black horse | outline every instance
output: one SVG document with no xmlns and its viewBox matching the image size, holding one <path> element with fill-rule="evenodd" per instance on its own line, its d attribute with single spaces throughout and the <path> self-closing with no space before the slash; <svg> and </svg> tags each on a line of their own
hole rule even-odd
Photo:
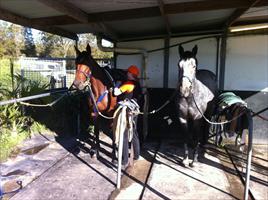
<svg viewBox="0 0 268 200">
<path fill-rule="evenodd" d="M 210 71 L 206 70 L 197 70 L 197 62 L 196 55 L 198 49 L 196 45 L 191 51 L 184 51 L 183 47 L 179 45 L 179 51 L 180 59 L 178 65 L 179 69 L 178 90 L 179 90 L 176 103 L 178 108 L 179 114 L 179 118 L 184 136 L 184 148 L 185 152 L 183 162 L 184 166 L 189 165 L 188 154 L 188 145 L 191 145 L 194 150 L 193 156 L 193 160 L 190 164 L 191 167 L 193 167 L 198 158 L 198 148 L 200 143 L 202 144 L 206 142 L 208 135 L 208 129 L 209 125 L 205 121 L 202 115 L 203 115 L 210 119 L 210 115 L 211 116 L 214 109 L 214 98 L 218 91 L 216 78 L 215 74 Z"/>
</svg>

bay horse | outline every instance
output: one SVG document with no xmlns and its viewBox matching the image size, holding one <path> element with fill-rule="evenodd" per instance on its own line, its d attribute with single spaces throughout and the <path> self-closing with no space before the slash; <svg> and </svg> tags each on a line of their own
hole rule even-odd
<svg viewBox="0 0 268 200">
<path fill-rule="evenodd" d="M 75 79 L 72 84 L 79 90 L 88 90 L 90 98 L 88 100 L 88 106 L 92 108 L 93 112 L 91 114 L 93 118 L 94 128 L 94 148 L 96 149 L 91 149 L 95 157 L 95 152 L 98 159 L 99 157 L 99 153 L 100 145 L 99 138 L 100 118 L 103 117 L 98 114 L 100 113 L 108 117 L 112 117 L 116 107 L 117 103 L 117 99 L 112 93 L 110 89 L 114 86 L 112 83 L 111 76 L 101 67 L 99 65 L 93 58 L 91 54 L 91 48 L 88 43 L 85 51 L 82 52 L 75 46 L 77 56 L 75 61 L 76 67 Z M 113 150 L 112 157 L 113 155 L 113 162 L 115 158 L 115 145 L 113 142 Z M 108 121 L 112 124 L 112 119 Z"/>
<path fill-rule="evenodd" d="M 179 45 L 179 51 L 180 59 L 178 65 L 179 70 L 178 85 L 177 89 L 178 91 L 176 101 L 177 109 L 178 107 L 179 119 L 183 133 L 184 143 L 184 157 L 182 162 L 184 166 L 189 165 L 189 158 L 188 145 L 192 146 L 193 150 L 193 159 L 189 166 L 194 167 L 194 163 L 198 161 L 198 149 L 200 143 L 205 143 L 207 139 L 208 135 L 208 130 L 209 126 L 204 119 L 202 115 L 206 116 L 208 119 L 212 115 L 214 103 L 214 98 L 217 94 L 218 90 L 216 77 L 214 73 L 208 70 L 197 70 L 197 65 L 198 65 L 196 56 L 198 48 L 196 44 L 192 50 L 193 51 L 184 51 L 183 47 Z"/>
</svg>

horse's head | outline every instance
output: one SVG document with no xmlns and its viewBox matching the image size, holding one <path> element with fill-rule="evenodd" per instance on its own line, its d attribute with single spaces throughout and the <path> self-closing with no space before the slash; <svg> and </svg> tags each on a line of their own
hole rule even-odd
<svg viewBox="0 0 268 200">
<path fill-rule="evenodd" d="M 91 67 L 94 65 L 93 59 L 91 55 L 91 48 L 88 43 L 86 50 L 87 51 L 80 52 L 80 51 L 75 45 L 75 48 L 77 56 L 75 62 L 76 66 L 76 70 L 75 79 L 73 83 L 73 84 L 77 89 L 82 90 L 87 86 L 87 81 L 89 81 L 91 77 L 92 73 Z"/>
<path fill-rule="evenodd" d="M 193 82 L 194 82 L 196 75 L 197 61 L 196 56 L 198 48 L 196 44 L 192 50 L 193 51 L 184 51 L 183 47 L 181 46 L 179 46 L 179 51 L 180 59 L 178 64 L 179 70 L 179 89 L 182 96 L 187 97 L 192 93 Z"/>
</svg>

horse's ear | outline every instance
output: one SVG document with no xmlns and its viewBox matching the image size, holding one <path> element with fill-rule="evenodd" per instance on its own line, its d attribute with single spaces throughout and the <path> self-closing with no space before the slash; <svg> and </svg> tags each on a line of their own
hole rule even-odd
<svg viewBox="0 0 268 200">
<path fill-rule="evenodd" d="M 91 54 L 91 48 L 89 44 L 87 44 L 86 51 L 87 51 L 90 56 Z"/>
<path fill-rule="evenodd" d="M 198 49 L 197 45 L 196 44 L 192 50 L 193 55 L 196 56 Z"/>
<path fill-rule="evenodd" d="M 179 53 L 180 57 L 182 57 L 184 53 L 184 49 L 180 44 L 179 47 Z"/>
<path fill-rule="evenodd" d="M 79 49 L 78 49 L 76 45 L 74 45 L 75 51 L 76 51 L 76 55 L 79 55 L 81 53 Z"/>
</svg>

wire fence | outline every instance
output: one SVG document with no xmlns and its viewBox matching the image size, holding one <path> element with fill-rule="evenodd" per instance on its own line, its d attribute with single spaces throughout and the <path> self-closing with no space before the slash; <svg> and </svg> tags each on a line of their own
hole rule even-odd
<svg viewBox="0 0 268 200">
<path fill-rule="evenodd" d="M 70 87 L 75 77 L 75 58 L 53 58 L 49 59 L 29 58 L 20 59 L 20 74 L 23 79 L 25 79 L 38 82 L 42 85 L 47 85 L 46 89 L 57 89 L 61 88 Z M 103 67 L 107 66 L 113 69 L 114 65 L 112 59 L 95 59 L 100 66 Z M 27 87 L 25 84 L 23 87 Z"/>
</svg>

